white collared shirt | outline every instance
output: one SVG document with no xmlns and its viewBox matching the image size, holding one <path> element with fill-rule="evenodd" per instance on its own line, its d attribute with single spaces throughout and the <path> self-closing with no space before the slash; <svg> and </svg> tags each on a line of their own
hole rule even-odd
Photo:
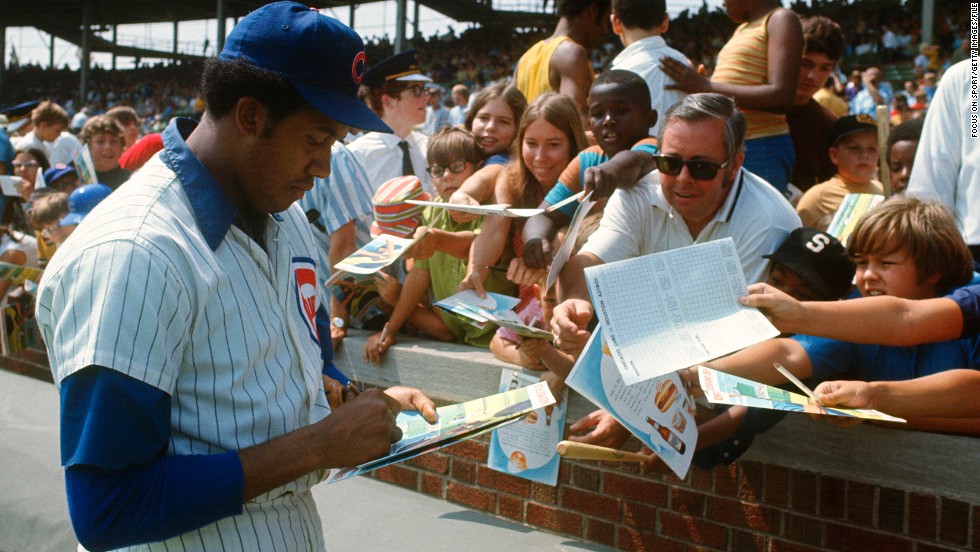
<svg viewBox="0 0 980 552">
<path fill-rule="evenodd" d="M 347 146 L 365 169 L 373 192 L 377 190 L 384 182 L 402 175 L 402 165 L 403 153 L 398 144 L 402 139 L 393 134 L 369 132 Z M 414 173 L 421 181 L 424 190 L 433 196 L 434 190 L 429 175 L 425 170 L 428 165 L 426 156 L 429 137 L 414 131 L 403 139 L 408 142 Z"/>
<path fill-rule="evenodd" d="M 664 119 L 667 109 L 687 95 L 681 91 L 664 89 L 665 85 L 674 84 L 674 80 L 667 76 L 660 68 L 660 57 L 671 57 L 687 65 L 692 66 L 689 60 L 680 52 L 668 46 L 661 36 L 651 36 L 632 43 L 614 58 L 611 69 L 628 70 L 640 75 L 648 84 L 650 91 L 652 108 L 658 111 L 658 121 L 650 130 L 651 136 L 657 136 L 660 128 L 660 121 Z"/>
<path fill-rule="evenodd" d="M 607 263 L 729 237 L 733 238 L 748 283 L 766 281 L 770 261 L 762 256 L 775 252 L 792 230 L 801 226 L 799 217 L 781 194 L 768 183 L 743 168 L 739 173 L 727 196 L 715 216 L 697 236 L 692 236 L 685 222 L 667 201 L 662 192 L 658 170 L 647 175 L 631 188 L 617 190 L 610 198 L 598 228 L 581 250 L 595 255 Z"/>
</svg>

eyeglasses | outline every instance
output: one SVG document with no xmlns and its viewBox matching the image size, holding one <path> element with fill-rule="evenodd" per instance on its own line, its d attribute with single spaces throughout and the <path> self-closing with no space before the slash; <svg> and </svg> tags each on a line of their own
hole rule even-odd
<svg viewBox="0 0 980 552">
<path fill-rule="evenodd" d="M 432 165 L 427 167 L 426 170 L 428 174 L 434 178 L 439 178 L 443 177 L 447 169 L 454 174 L 458 174 L 464 170 L 465 170 L 467 161 L 463 160 L 458 160 L 446 165 Z"/>
<path fill-rule="evenodd" d="M 393 95 L 398 94 L 402 92 L 411 90 L 414 96 L 414 97 L 418 98 L 428 93 L 428 89 L 425 88 L 421 85 L 413 85 L 408 87 L 396 88 L 389 90 L 389 95 Z"/>
<path fill-rule="evenodd" d="M 38 166 L 38 161 L 18 162 L 14 161 L 12 164 L 13 168 L 17 169 L 18 168 L 33 168 Z"/>
<path fill-rule="evenodd" d="M 663 155 L 654 157 L 657 168 L 661 173 L 672 176 L 676 176 L 680 174 L 682 168 L 686 165 L 690 174 L 694 179 L 701 180 L 713 180 L 717 175 L 718 171 L 727 166 L 729 161 L 719 164 L 714 162 L 702 160 L 684 160 L 678 157 L 672 156 Z"/>
</svg>

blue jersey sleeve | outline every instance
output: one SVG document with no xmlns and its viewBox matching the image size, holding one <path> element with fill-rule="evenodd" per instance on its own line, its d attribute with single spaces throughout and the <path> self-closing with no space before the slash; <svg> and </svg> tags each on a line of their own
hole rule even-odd
<svg viewBox="0 0 980 552">
<path fill-rule="evenodd" d="M 980 285 L 969 285 L 958 289 L 948 296 L 951 299 L 956 302 L 960 309 L 963 317 L 963 327 L 961 337 L 968 337 L 976 335 L 980 332 Z"/>
<path fill-rule="evenodd" d="M 110 549 L 131 544 L 165 539 L 241 512 L 244 483 L 242 469 L 236 451 L 197 456 L 166 456 L 170 438 L 170 396 L 158 389 L 108 368 L 90 366 L 63 379 L 60 390 L 61 408 L 62 462 L 66 467 L 66 489 L 72 524 L 81 543 L 91 550 Z"/>
</svg>

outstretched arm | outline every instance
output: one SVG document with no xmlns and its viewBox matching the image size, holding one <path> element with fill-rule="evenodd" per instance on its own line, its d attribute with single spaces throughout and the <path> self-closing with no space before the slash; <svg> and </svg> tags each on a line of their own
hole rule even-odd
<svg viewBox="0 0 980 552">
<path fill-rule="evenodd" d="M 975 400 L 980 391 L 980 371 L 969 369 L 955 369 L 910 380 L 869 382 L 853 381 L 830 381 L 821 383 L 814 391 L 824 405 L 858 408 L 873 408 L 892 415 L 908 418 L 925 417 L 952 418 L 980 418 L 980 401 Z"/>
<path fill-rule="evenodd" d="M 892 346 L 911 346 L 960 338 L 963 331 L 963 314 L 958 304 L 950 298 L 938 298 L 922 300 L 911 300 L 888 296 L 869 297 L 843 301 L 823 302 L 799 302 L 767 284 L 754 284 L 749 287 L 750 295 L 739 299 L 743 305 L 759 308 L 781 331 L 814 335 L 855 343 L 867 343 Z"/>
</svg>

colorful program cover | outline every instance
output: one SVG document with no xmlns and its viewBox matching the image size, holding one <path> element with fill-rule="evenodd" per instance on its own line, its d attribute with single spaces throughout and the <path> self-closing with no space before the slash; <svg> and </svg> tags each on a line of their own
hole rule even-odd
<svg viewBox="0 0 980 552">
<path fill-rule="evenodd" d="M 343 271 L 348 273 L 365 275 L 374 273 L 392 264 L 407 250 L 416 243 L 417 239 L 401 238 L 386 234 L 382 234 L 338 263 L 334 268 L 339 271 Z"/>
<path fill-rule="evenodd" d="M 479 435 L 520 419 L 523 415 L 556 402 L 545 382 L 540 382 L 532 386 L 520 388 L 474 400 L 437 408 L 438 421 L 431 425 L 417 412 L 401 412 L 395 421 L 404 433 L 402 439 L 393 445 L 388 455 L 366 463 L 337 471 L 328 480 L 329 484 L 386 466 L 400 462 Z"/>
<path fill-rule="evenodd" d="M 0 281 L 10 282 L 14 285 L 22 285 L 27 280 L 38 284 L 43 272 L 41 269 L 12 264 L 4 262 L 0 262 Z"/>
<path fill-rule="evenodd" d="M 597 328 L 590 339 L 566 381 L 567 385 L 580 393 L 593 403 L 609 412 L 634 435 L 655 452 L 678 477 L 684 478 L 690 466 L 697 440 L 698 432 L 694 417 L 694 405 L 685 391 L 679 375 L 675 372 L 631 385 L 625 383 L 603 339 L 601 328 Z"/>
<path fill-rule="evenodd" d="M 905 420 L 885 414 L 875 410 L 827 407 L 811 403 L 808 397 L 699 365 L 699 374 L 700 384 L 710 402 L 723 404 L 738 405 L 775 410 L 860 418 L 865 419 L 895 422 L 905 422 Z"/>
<path fill-rule="evenodd" d="M 492 435 L 487 466 L 493 469 L 527 479 L 554 486 L 557 482 L 560 460 L 556 448 L 561 439 L 567 412 L 567 395 L 554 404 L 535 410 L 518 423 L 510 424 L 494 431 Z M 539 377 L 510 369 L 503 369 L 498 391 L 502 392 L 539 383 Z"/>
<path fill-rule="evenodd" d="M 91 156 L 88 144 L 85 144 L 79 151 L 73 161 L 80 180 L 82 185 L 89 184 L 94 184 L 98 183 L 94 163 Z"/>
<path fill-rule="evenodd" d="M 849 237 L 860 218 L 881 203 L 884 199 L 883 195 L 873 194 L 847 194 L 835 213 L 826 231 L 835 237 L 845 246 Z"/>
</svg>

